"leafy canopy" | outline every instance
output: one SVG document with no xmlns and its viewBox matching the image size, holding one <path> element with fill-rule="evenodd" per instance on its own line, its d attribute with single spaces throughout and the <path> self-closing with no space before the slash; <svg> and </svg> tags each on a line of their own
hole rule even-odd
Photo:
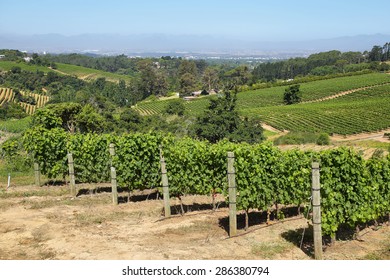
<svg viewBox="0 0 390 280">
<path fill-rule="evenodd" d="M 235 92 L 233 95 L 229 92 L 225 92 L 224 96 L 217 99 L 211 99 L 210 104 L 208 108 L 201 117 L 200 116 L 194 126 L 193 132 L 197 138 L 209 140 L 211 143 L 215 143 L 223 139 L 227 139 L 233 142 L 246 142 L 251 143 L 263 141 L 263 131 L 259 121 L 244 119 L 242 120 L 239 116 L 236 110 L 236 102 L 237 98 Z"/>
</svg>

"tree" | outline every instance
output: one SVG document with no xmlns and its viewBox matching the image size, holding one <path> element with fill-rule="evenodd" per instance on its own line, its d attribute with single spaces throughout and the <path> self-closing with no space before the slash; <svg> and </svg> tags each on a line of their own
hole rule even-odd
<svg viewBox="0 0 390 280">
<path fill-rule="evenodd" d="M 285 89 L 284 96 L 284 103 L 288 105 L 289 105 L 301 102 L 300 85 L 298 84 L 290 86 L 289 87 Z"/>
<path fill-rule="evenodd" d="M 243 85 L 247 83 L 251 78 L 251 74 L 247 65 L 241 65 L 232 70 L 229 71 L 224 75 L 234 82 L 235 85 Z"/>
<path fill-rule="evenodd" d="M 179 80 L 180 88 L 180 92 L 181 96 L 186 96 L 192 94 L 190 93 L 196 90 L 196 79 L 192 74 L 188 73 L 184 73 L 180 78 Z"/>
<path fill-rule="evenodd" d="M 223 139 L 227 139 L 234 142 L 245 142 L 252 143 L 260 141 L 264 139 L 263 134 L 263 130 L 260 125 L 261 122 L 247 119 L 241 119 L 235 109 L 236 107 L 236 93 L 232 95 L 230 92 L 225 92 L 224 96 L 217 99 L 211 99 L 210 104 L 208 108 L 201 117 L 199 117 L 193 128 L 193 132 L 197 138 L 209 140 L 211 143 L 215 143 Z"/>
<path fill-rule="evenodd" d="M 191 60 L 183 60 L 180 65 L 179 68 L 178 72 L 179 76 L 181 76 L 187 73 L 188 73 L 194 76 L 195 78 L 198 74 L 197 69 L 195 62 Z"/>
<path fill-rule="evenodd" d="M 71 103 L 62 103 L 50 105 L 46 107 L 46 110 L 52 110 L 55 114 L 57 116 L 61 118 L 62 122 L 62 126 L 63 128 L 71 133 L 74 133 L 76 129 L 76 121 L 77 115 L 81 112 L 82 108 L 83 107 L 79 104 L 77 103 L 73 103 L 69 102 Z"/>
<path fill-rule="evenodd" d="M 142 119 L 141 115 L 135 110 L 131 108 L 126 108 L 120 115 L 120 119 L 121 125 L 129 131 L 138 131 L 141 129 Z"/>
<path fill-rule="evenodd" d="M 207 67 L 204 72 L 203 76 L 202 77 L 203 89 L 209 92 L 213 89 L 216 89 L 218 86 L 219 79 L 217 70 L 213 68 L 209 67 Z"/>
<path fill-rule="evenodd" d="M 166 113 L 173 115 L 183 116 L 185 111 L 185 106 L 181 100 L 176 100 L 169 103 L 168 104 L 165 109 Z"/>
<path fill-rule="evenodd" d="M 368 57 L 369 61 L 381 61 L 382 59 L 382 47 L 375 45 L 377 46 L 373 46 L 372 50 L 369 53 Z"/>
<path fill-rule="evenodd" d="M 87 104 L 82 108 L 81 112 L 77 115 L 76 120 L 77 126 L 82 133 L 93 132 L 99 133 L 103 132 L 106 127 L 106 122 L 104 118 L 104 117 L 97 113 L 94 107 L 89 104 Z"/>
<path fill-rule="evenodd" d="M 187 60 L 183 60 L 180 65 L 179 68 L 178 72 L 179 76 L 179 90 L 182 96 L 185 96 L 190 94 L 197 89 L 197 70 L 196 65 L 194 61 Z"/>
<path fill-rule="evenodd" d="M 165 96 L 168 90 L 168 86 L 167 77 L 164 72 L 160 71 L 156 68 L 156 64 L 150 59 L 140 61 L 137 65 L 140 72 L 140 76 L 138 82 L 138 90 L 142 92 L 142 97 L 145 98 L 151 95 L 161 96 Z"/>
</svg>

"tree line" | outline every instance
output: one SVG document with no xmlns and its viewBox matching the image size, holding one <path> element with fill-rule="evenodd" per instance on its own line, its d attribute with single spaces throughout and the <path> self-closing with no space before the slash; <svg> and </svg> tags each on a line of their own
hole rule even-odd
<svg viewBox="0 0 390 280">
<path fill-rule="evenodd" d="M 121 88 L 123 89 L 111 94 L 106 91 L 103 96 L 114 98 L 113 102 L 117 105 L 122 106 L 135 103 L 151 96 L 166 96 L 178 92 L 184 97 L 195 91 L 202 90 L 206 94 L 214 90 L 218 92 L 221 88 L 238 86 L 244 88 L 256 84 L 272 81 L 293 79 L 304 76 L 322 76 L 355 72 L 370 69 L 376 71 L 386 71 L 390 69 L 389 65 L 381 62 L 388 60 L 390 56 L 390 46 L 387 42 L 383 47 L 375 46 L 370 51 L 360 52 L 342 52 L 335 50 L 313 54 L 306 58 L 292 58 L 284 61 L 261 63 L 254 68 L 244 64 L 238 66 L 234 63 L 214 64 L 202 59 L 190 60 L 179 57 L 164 56 L 159 58 L 130 58 L 124 55 L 104 57 L 94 57 L 78 54 L 42 55 L 33 54 L 30 63 L 56 68 L 56 63 L 63 63 L 77 65 L 133 77 L 131 82 L 126 87 L 130 94 L 126 93 L 126 97 L 119 97 L 118 94 L 124 94 L 122 83 Z M 18 51 L 0 50 L 0 54 L 5 53 L 6 59 L 15 60 L 22 59 L 26 54 Z M 65 96 L 60 96 L 59 99 L 64 101 L 71 90 L 61 88 L 57 83 L 52 90 L 66 92 Z M 18 83 L 32 91 L 31 83 L 37 78 L 29 76 L 26 83 Z M 108 86 L 108 91 L 113 91 L 115 87 L 111 84 L 100 79 L 99 83 Z M 53 74 L 48 74 L 49 78 L 53 78 Z M 36 75 L 42 75 L 39 71 Z"/>
<path fill-rule="evenodd" d="M 296 78 L 298 76 L 305 76 L 309 75 L 316 76 L 322 76 L 343 73 L 360 71 L 366 69 L 370 69 L 376 71 L 388 71 L 390 67 L 387 63 L 380 63 L 390 59 L 390 43 L 386 43 L 383 47 L 375 46 L 370 51 L 360 52 L 341 52 L 336 50 L 314 54 L 313 54 L 306 58 L 292 58 L 284 61 L 276 62 L 272 62 L 261 64 L 254 68 L 252 73 L 254 81 L 273 81 L 279 79 L 287 80 Z"/>
</svg>

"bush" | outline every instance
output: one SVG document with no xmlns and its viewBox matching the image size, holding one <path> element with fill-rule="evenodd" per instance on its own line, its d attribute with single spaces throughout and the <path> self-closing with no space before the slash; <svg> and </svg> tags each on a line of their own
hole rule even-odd
<svg viewBox="0 0 390 280">
<path fill-rule="evenodd" d="M 329 135 L 325 133 L 321 133 L 318 137 L 316 143 L 318 145 L 328 145 L 330 144 L 330 140 Z"/>
<path fill-rule="evenodd" d="M 1 120 L 14 119 L 21 119 L 27 116 L 27 115 L 24 109 L 19 105 L 13 102 L 7 102 L 1 107 L 0 108 L 0 118 Z"/>
</svg>

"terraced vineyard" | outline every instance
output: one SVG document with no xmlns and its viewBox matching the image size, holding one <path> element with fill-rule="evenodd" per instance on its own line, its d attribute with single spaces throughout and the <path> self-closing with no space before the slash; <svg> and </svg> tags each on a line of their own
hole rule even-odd
<svg viewBox="0 0 390 280">
<path fill-rule="evenodd" d="M 12 89 L 8 88 L 0 88 L 0 106 L 7 102 L 13 101 L 14 97 L 14 95 L 12 91 Z"/>
<path fill-rule="evenodd" d="M 25 96 L 32 96 L 36 101 L 36 105 L 33 105 L 21 102 L 18 104 L 25 110 L 27 114 L 33 114 L 36 110 L 37 109 L 43 107 L 49 100 L 49 96 L 32 93 L 20 92 Z M 15 101 L 15 96 L 11 88 L 0 88 L 0 106 L 7 102 L 11 102 Z"/>
</svg>

